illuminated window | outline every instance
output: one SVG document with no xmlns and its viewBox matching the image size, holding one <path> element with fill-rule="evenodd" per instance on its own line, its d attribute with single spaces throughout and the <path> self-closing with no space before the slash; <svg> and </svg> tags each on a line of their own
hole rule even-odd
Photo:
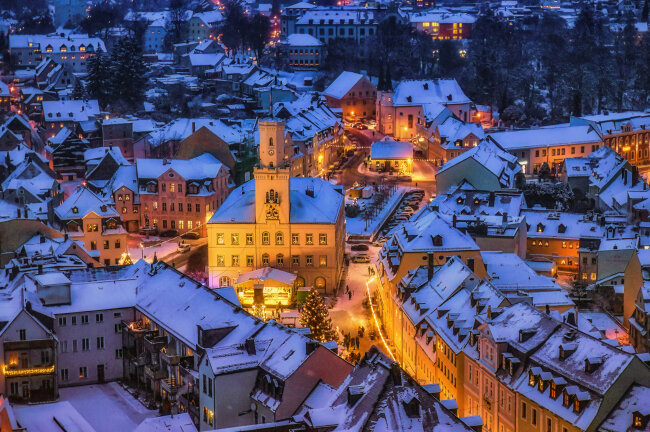
<svg viewBox="0 0 650 432">
<path fill-rule="evenodd" d="M 305 237 L 306 238 L 305 243 L 308 245 L 313 245 L 313 234 L 306 234 Z"/>
<path fill-rule="evenodd" d="M 222 245 L 224 244 L 224 233 L 217 233 L 216 238 L 217 240 L 217 244 Z"/>
<path fill-rule="evenodd" d="M 269 232 L 263 232 L 262 235 L 262 244 L 265 245 L 269 245 L 270 243 L 270 236 Z"/>
<path fill-rule="evenodd" d="M 264 266 L 268 266 L 270 261 L 269 255 L 267 254 L 263 254 L 262 257 L 262 265 Z"/>
<path fill-rule="evenodd" d="M 254 243 L 253 238 L 253 234 L 251 233 L 247 233 L 246 236 L 246 245 L 253 245 Z"/>
<path fill-rule="evenodd" d="M 292 237 L 291 244 L 294 245 L 298 245 L 299 243 L 299 234 L 295 233 L 292 233 Z"/>
<path fill-rule="evenodd" d="M 278 231 L 275 235 L 275 241 L 276 245 L 283 245 L 283 233 Z"/>
<path fill-rule="evenodd" d="M 239 245 L 239 235 L 238 233 L 234 233 L 232 234 L 231 235 L 231 244 L 234 245 Z"/>
<path fill-rule="evenodd" d="M 225 266 L 225 257 L 222 255 L 217 255 L 216 262 L 217 263 L 216 265 L 221 267 Z"/>
</svg>

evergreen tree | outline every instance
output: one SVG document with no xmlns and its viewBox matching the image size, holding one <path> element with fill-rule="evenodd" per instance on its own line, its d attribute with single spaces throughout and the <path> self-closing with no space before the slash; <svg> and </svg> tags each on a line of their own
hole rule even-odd
<svg viewBox="0 0 650 432">
<path fill-rule="evenodd" d="M 86 100 L 87 98 L 86 92 L 83 84 L 81 80 L 77 78 L 75 81 L 72 94 L 73 99 L 78 100 Z"/>
<path fill-rule="evenodd" d="M 312 337 L 316 340 L 323 342 L 331 341 L 336 339 L 336 332 L 332 327 L 332 323 L 326 306 L 323 299 L 316 289 L 312 289 L 310 292 L 303 305 L 301 319 L 300 321 L 302 325 L 311 329 Z"/>
<path fill-rule="evenodd" d="M 112 102 L 118 102 L 123 103 L 132 107 L 142 102 L 144 95 L 145 86 L 147 79 L 145 75 L 148 69 L 144 61 L 139 44 L 132 38 L 127 37 L 119 40 L 113 49 L 111 56 L 109 87 Z"/>
<path fill-rule="evenodd" d="M 97 55 L 90 57 L 87 62 L 87 81 L 86 92 L 90 97 L 98 100 L 101 106 L 107 104 L 111 97 L 108 84 L 110 77 L 110 60 L 107 55 L 98 52 Z"/>
</svg>

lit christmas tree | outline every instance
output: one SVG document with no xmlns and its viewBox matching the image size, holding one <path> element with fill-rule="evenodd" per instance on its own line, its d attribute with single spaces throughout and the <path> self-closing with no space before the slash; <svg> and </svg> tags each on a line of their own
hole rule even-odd
<svg viewBox="0 0 650 432">
<path fill-rule="evenodd" d="M 311 329 L 312 337 L 316 340 L 323 342 L 331 341 L 336 339 L 336 332 L 332 327 L 332 323 L 326 306 L 323 299 L 315 289 L 312 289 L 305 301 L 302 308 L 302 313 L 300 321 L 302 325 Z"/>
</svg>

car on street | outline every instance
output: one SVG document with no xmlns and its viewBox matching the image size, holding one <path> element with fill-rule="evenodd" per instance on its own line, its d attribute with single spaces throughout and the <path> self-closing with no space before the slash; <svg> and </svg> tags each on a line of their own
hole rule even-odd
<svg viewBox="0 0 650 432">
<path fill-rule="evenodd" d="M 177 249 L 179 253 L 186 253 L 190 251 L 191 247 L 189 244 L 182 242 L 178 244 L 178 249 Z"/>
<path fill-rule="evenodd" d="M 366 255 L 357 255 L 352 258 L 352 262 L 355 263 L 370 263 L 370 258 Z"/>
</svg>

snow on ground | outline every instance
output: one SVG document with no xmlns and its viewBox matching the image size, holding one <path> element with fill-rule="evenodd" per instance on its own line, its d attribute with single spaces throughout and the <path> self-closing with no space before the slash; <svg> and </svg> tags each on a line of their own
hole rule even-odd
<svg viewBox="0 0 650 432">
<path fill-rule="evenodd" d="M 431 162 L 420 160 L 414 160 L 413 165 L 413 173 L 411 177 L 412 182 L 434 182 L 436 173 L 438 168 L 434 166 Z"/>
<path fill-rule="evenodd" d="M 337 299 L 336 305 L 329 311 L 333 324 L 341 333 L 350 333 L 353 337 L 357 336 L 359 327 L 362 326 L 365 328 L 364 338 L 360 340 L 360 351 L 365 352 L 372 344 L 368 336 L 373 324 L 368 319 L 367 309 L 363 306 L 363 302 L 366 297 L 366 286 L 365 284 L 369 277 L 368 268 L 373 264 L 357 264 L 351 263 L 348 269 L 346 283 L 352 292 L 351 299 L 345 292 L 345 288 L 342 289 Z"/>
<path fill-rule="evenodd" d="M 157 416 L 157 411 L 147 409 L 114 381 L 107 384 L 63 388 L 59 389 L 60 400 L 69 402 L 97 432 L 133 431 L 144 419 Z"/>
<path fill-rule="evenodd" d="M 360 215 L 355 218 L 350 218 L 346 217 L 346 230 L 348 234 L 357 235 L 370 235 L 376 232 L 398 204 L 406 191 L 410 189 L 410 188 L 400 186 L 390 197 L 379 214 L 372 221 L 368 221 L 368 226 Z"/>
<path fill-rule="evenodd" d="M 178 248 L 178 242 L 182 240 L 178 237 L 170 238 L 151 236 L 147 237 L 142 235 L 129 233 L 128 238 L 128 248 L 129 254 L 134 262 L 140 259 L 144 258 L 147 262 L 151 263 L 155 254 L 159 260 L 177 252 Z M 193 241 L 184 240 L 187 243 L 193 244 Z M 143 243 L 144 248 L 140 247 Z"/>
</svg>

